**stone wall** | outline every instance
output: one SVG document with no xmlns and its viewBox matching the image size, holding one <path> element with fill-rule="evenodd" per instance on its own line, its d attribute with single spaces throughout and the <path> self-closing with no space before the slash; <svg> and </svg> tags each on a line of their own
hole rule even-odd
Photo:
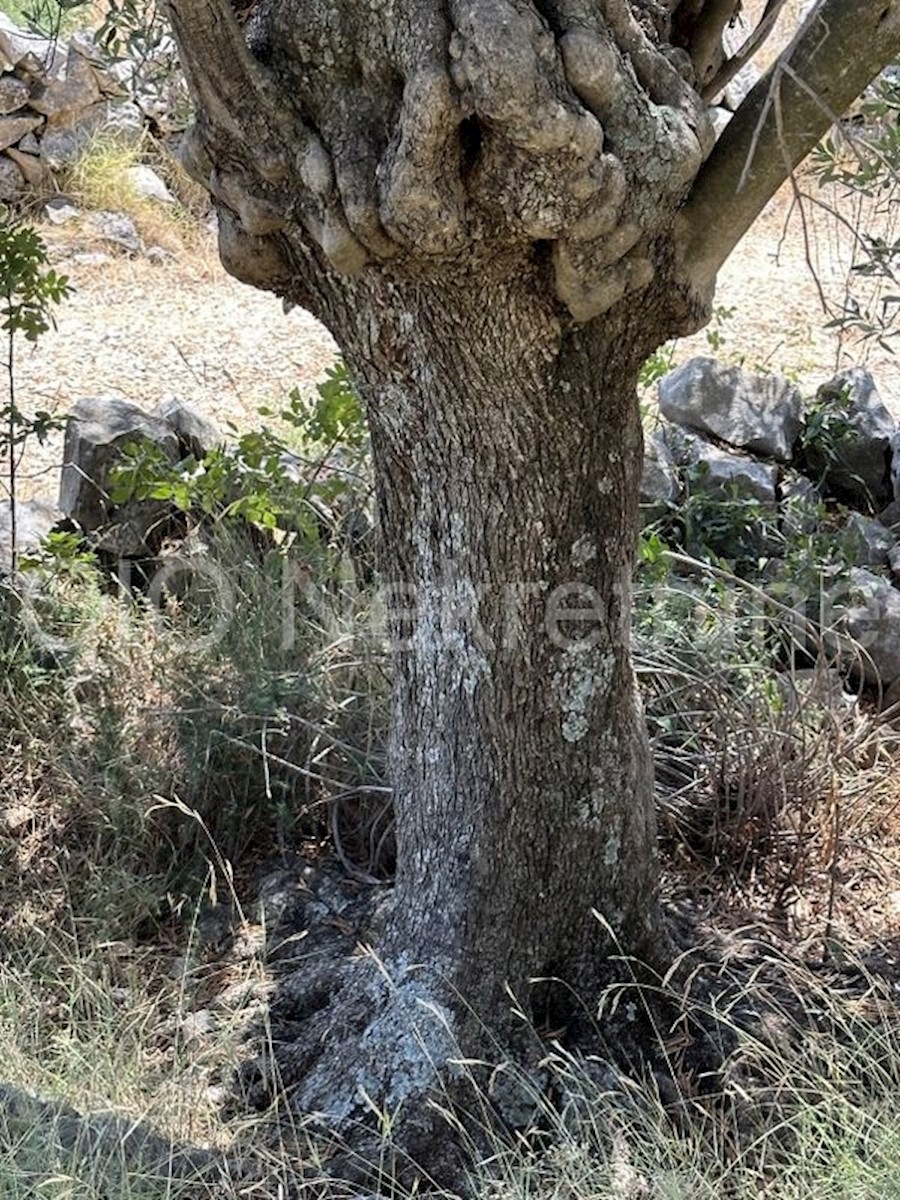
<svg viewBox="0 0 900 1200">
<path fill-rule="evenodd" d="M 6 15 L 0 12 L 0 200 L 14 202 L 27 193 L 53 191 L 55 174 L 74 162 L 91 138 L 104 131 L 133 143 L 140 139 L 144 126 L 144 115 L 111 65 L 105 62 L 90 32 L 76 33 L 67 40 L 52 40 L 17 27 Z"/>
</svg>

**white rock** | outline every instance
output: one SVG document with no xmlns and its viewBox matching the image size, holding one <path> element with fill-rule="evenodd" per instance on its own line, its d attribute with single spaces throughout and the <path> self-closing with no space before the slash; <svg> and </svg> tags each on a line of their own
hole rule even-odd
<svg viewBox="0 0 900 1200">
<path fill-rule="evenodd" d="M 44 214 L 52 225 L 63 225 L 81 216 L 79 208 L 64 196 L 58 196 L 53 198 L 45 205 Z"/>
<path fill-rule="evenodd" d="M 140 196 L 168 204 L 176 204 L 176 199 L 159 175 L 149 166 L 142 164 L 138 164 L 126 169 L 125 174 L 136 192 Z"/>
</svg>

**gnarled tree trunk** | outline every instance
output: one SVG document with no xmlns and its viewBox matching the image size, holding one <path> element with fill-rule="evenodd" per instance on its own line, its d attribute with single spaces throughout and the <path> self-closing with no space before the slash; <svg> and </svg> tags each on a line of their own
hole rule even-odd
<svg viewBox="0 0 900 1200">
<path fill-rule="evenodd" d="M 739 0 L 324 0 L 261 0 L 245 33 L 225 0 L 169 0 L 173 23 L 199 112 L 184 145 L 185 162 L 217 199 L 222 259 L 234 275 L 309 308 L 330 327 L 360 382 L 371 424 L 395 665 L 392 765 L 400 850 L 395 903 L 381 947 L 382 971 L 358 969 L 334 1005 L 319 1010 L 288 1071 L 300 1104 L 342 1120 L 422 1094 L 463 1055 L 503 1052 L 515 1042 L 507 987 L 541 1020 L 567 1021 L 566 994 L 587 1000 L 612 947 L 658 963 L 667 951 L 660 913 L 649 757 L 629 659 L 629 589 L 642 444 L 634 385 L 641 360 L 667 337 L 699 327 L 709 314 L 717 270 L 767 200 L 834 119 L 900 47 L 900 0 L 821 0 L 803 30 L 715 143 L 703 94 L 711 80 L 727 75 L 720 37 Z M 534 977 L 556 975 L 565 986 L 532 989 Z"/>
</svg>

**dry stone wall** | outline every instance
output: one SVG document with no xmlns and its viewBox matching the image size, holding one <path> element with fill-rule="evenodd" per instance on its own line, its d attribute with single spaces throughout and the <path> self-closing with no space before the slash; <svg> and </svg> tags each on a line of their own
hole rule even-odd
<svg viewBox="0 0 900 1200">
<path fill-rule="evenodd" d="M 13 203 L 28 193 L 52 190 L 55 174 L 74 162 L 92 137 L 104 131 L 133 143 L 140 139 L 144 126 L 143 114 L 100 52 L 90 32 L 76 34 L 66 40 L 47 38 L 20 28 L 7 16 L 0 12 L 0 200 Z"/>
</svg>

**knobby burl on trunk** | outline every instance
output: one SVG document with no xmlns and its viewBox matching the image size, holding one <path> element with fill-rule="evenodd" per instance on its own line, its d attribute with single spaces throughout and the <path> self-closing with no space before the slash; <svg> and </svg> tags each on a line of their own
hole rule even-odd
<svg viewBox="0 0 900 1200">
<path fill-rule="evenodd" d="M 424 1090 L 460 1054 L 522 1044 L 505 989 L 509 986 L 534 1017 L 559 1027 L 571 1019 L 568 986 L 589 1002 L 604 961 L 616 946 L 659 966 L 668 950 L 659 910 L 650 760 L 629 657 L 630 583 L 642 438 L 634 384 L 641 360 L 667 337 L 699 328 L 709 315 L 717 270 L 770 196 L 860 90 L 900 49 L 900 0 L 824 0 L 716 142 L 703 93 L 728 74 L 721 34 L 740 6 L 737 0 L 263 0 L 242 30 L 226 0 L 170 0 L 170 13 L 198 112 L 183 146 L 185 163 L 216 199 L 222 260 L 235 276 L 310 309 L 332 330 L 361 387 L 371 428 L 395 664 L 392 764 L 399 846 L 396 897 L 380 949 L 383 972 L 358 966 L 334 1005 L 318 983 L 310 988 L 308 1037 L 284 1061 L 301 1104 L 343 1119 L 359 1115 L 363 1091 L 388 1108 Z M 559 976 L 566 988 L 532 987 L 545 976 Z"/>
</svg>

